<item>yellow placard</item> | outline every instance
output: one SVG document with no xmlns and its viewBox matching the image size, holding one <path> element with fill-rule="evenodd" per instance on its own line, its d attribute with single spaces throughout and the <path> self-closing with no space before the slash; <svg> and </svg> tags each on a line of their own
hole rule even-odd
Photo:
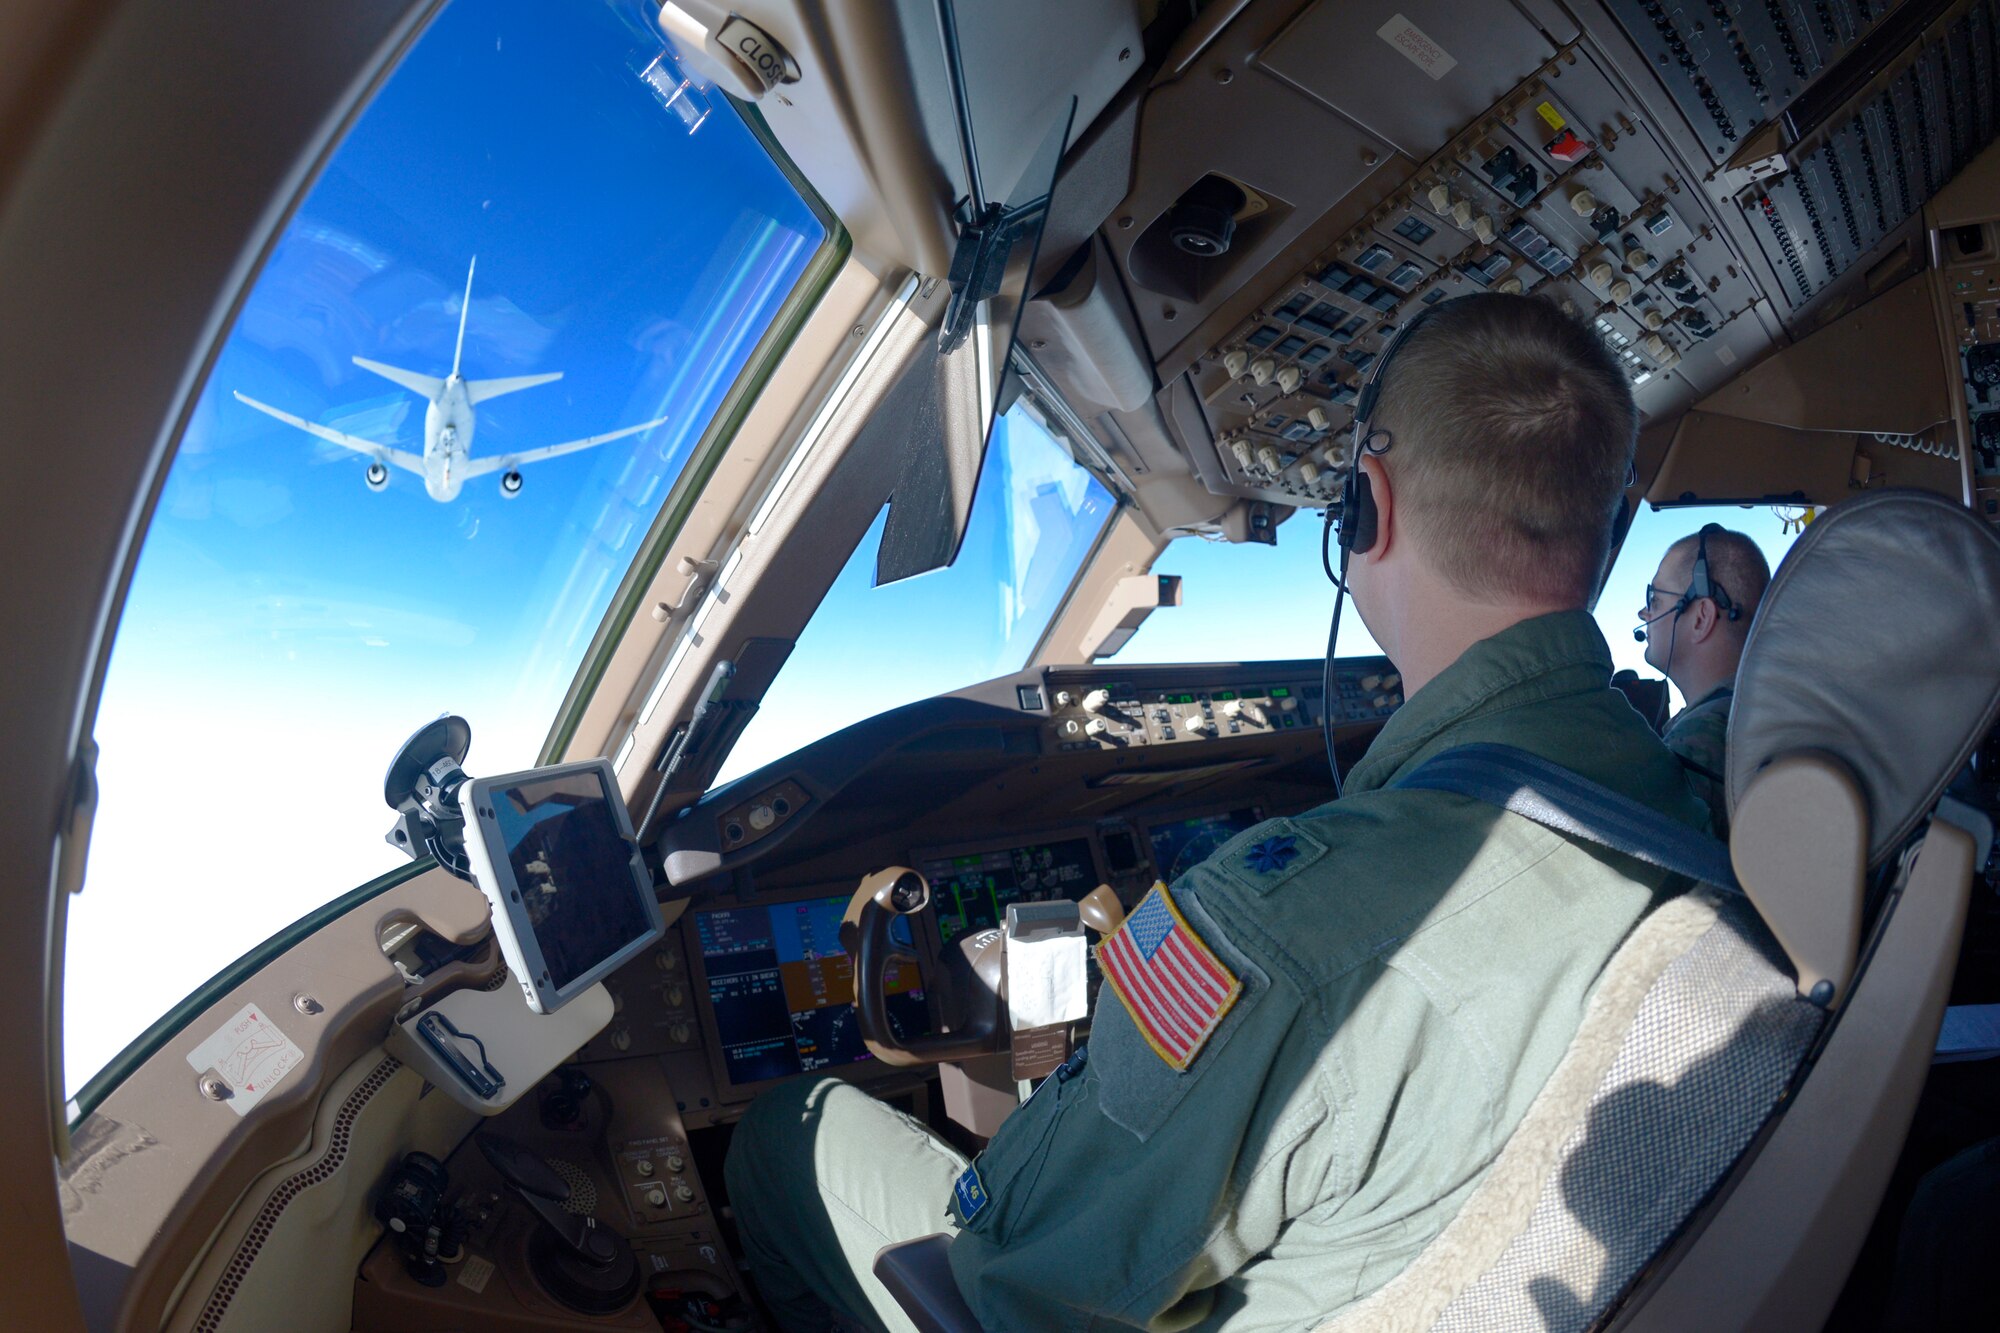
<svg viewBox="0 0 2000 1333">
<path fill-rule="evenodd" d="M 1566 122 L 1562 116 L 1551 103 L 1546 101 L 1539 104 L 1537 108 L 1539 114 L 1552 131 L 1558 132 L 1565 128 Z"/>
</svg>

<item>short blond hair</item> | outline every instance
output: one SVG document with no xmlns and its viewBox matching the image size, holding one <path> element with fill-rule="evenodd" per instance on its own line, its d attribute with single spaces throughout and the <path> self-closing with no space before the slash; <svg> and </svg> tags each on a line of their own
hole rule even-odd
<svg viewBox="0 0 2000 1333">
<path fill-rule="evenodd" d="M 1387 431 L 1389 448 L 1383 457 L 1401 513 L 1435 567 L 1461 591 L 1476 598 L 1588 606 L 1596 595 L 1610 551 L 1620 498 L 1629 480 L 1639 426 L 1636 405 L 1617 360 L 1591 330 L 1541 297 L 1488 294 L 1456 300 L 1427 319 L 1385 368 L 1371 430 Z"/>
</svg>

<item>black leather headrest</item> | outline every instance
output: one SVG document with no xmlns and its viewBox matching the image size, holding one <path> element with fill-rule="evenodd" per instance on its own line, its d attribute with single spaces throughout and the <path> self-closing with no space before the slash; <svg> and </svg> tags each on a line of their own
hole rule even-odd
<svg viewBox="0 0 2000 1333">
<path fill-rule="evenodd" d="M 1809 525 L 1785 557 L 1759 605 L 1740 664 L 1729 728 L 1726 793 L 1732 813 L 1757 771 L 1780 754 L 1807 749 L 1830 752 L 1852 769 L 1870 806 L 1869 864 L 1875 865 L 1901 844 L 1967 762 L 2000 713 L 2000 537 L 1966 508 L 1929 492 L 1888 489 L 1835 505 Z"/>
</svg>

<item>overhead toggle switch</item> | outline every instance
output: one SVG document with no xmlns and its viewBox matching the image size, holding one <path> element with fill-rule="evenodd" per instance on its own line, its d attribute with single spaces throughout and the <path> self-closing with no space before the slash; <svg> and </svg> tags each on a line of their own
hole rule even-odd
<svg viewBox="0 0 2000 1333">
<path fill-rule="evenodd" d="M 1291 394 L 1298 389 L 1302 381 L 1302 373 L 1298 366 L 1288 365 L 1278 371 L 1276 377 L 1276 383 L 1283 394 Z"/>
<path fill-rule="evenodd" d="M 1240 349 L 1229 351 L 1224 357 L 1223 366 L 1228 376 L 1233 379 L 1240 378 L 1247 367 L 1248 361 L 1248 353 Z"/>
<path fill-rule="evenodd" d="M 1253 383 L 1260 387 L 1269 382 L 1276 368 L 1275 362 L 1270 357 L 1259 357 L 1250 367 L 1250 373 Z"/>
<path fill-rule="evenodd" d="M 1448 185 L 1440 182 L 1432 185 L 1427 192 L 1427 199 L 1433 211 L 1442 214 L 1450 209 L 1452 201 L 1451 191 Z"/>
<path fill-rule="evenodd" d="M 1494 220 L 1488 215 L 1482 214 L 1473 219 L 1472 229 L 1476 237 L 1481 243 L 1491 244 L 1496 234 Z"/>
<path fill-rule="evenodd" d="M 1472 207 L 1469 201 L 1461 199 L 1453 203 L 1451 207 L 1451 215 L 1454 222 L 1461 230 L 1468 229 L 1472 226 Z"/>
<path fill-rule="evenodd" d="M 1640 341 L 1640 346 L 1649 355 L 1657 359 L 1662 359 L 1669 348 L 1665 341 L 1658 333 L 1648 333 Z"/>
</svg>

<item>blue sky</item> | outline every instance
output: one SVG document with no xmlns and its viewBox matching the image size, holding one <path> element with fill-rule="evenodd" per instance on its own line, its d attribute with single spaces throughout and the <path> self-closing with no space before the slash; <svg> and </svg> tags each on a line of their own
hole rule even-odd
<svg viewBox="0 0 2000 1333">
<path fill-rule="evenodd" d="M 712 413 L 824 237 L 820 224 L 719 94 L 695 132 L 642 74 L 664 49 L 636 4 L 453 0 L 378 93 L 287 224 L 219 354 L 168 476 L 118 630 L 98 720 L 103 796 L 86 888 L 72 906 L 66 965 L 66 1079 L 72 1091 L 163 1010 L 237 956 L 309 910 L 400 862 L 385 844 L 381 775 L 401 739 L 443 710 L 462 712 L 473 724 L 472 771 L 489 774 L 530 765 L 615 588 Z M 365 460 L 236 403 L 231 389 L 350 433 L 421 451 L 424 401 L 352 364 L 356 354 L 432 376 L 449 372 L 469 261 L 478 256 L 461 368 L 468 379 L 563 371 L 564 379 L 480 406 L 474 456 L 561 442 L 667 414 L 655 430 L 526 469 L 522 495 L 503 500 L 495 477 L 477 478 L 449 505 L 429 500 L 418 477 L 399 471 L 380 495 L 364 487 Z M 268 797 L 255 819 L 241 820 L 225 802 L 229 794 Z M 197 820 L 180 793 L 204 792 Z"/>
</svg>

